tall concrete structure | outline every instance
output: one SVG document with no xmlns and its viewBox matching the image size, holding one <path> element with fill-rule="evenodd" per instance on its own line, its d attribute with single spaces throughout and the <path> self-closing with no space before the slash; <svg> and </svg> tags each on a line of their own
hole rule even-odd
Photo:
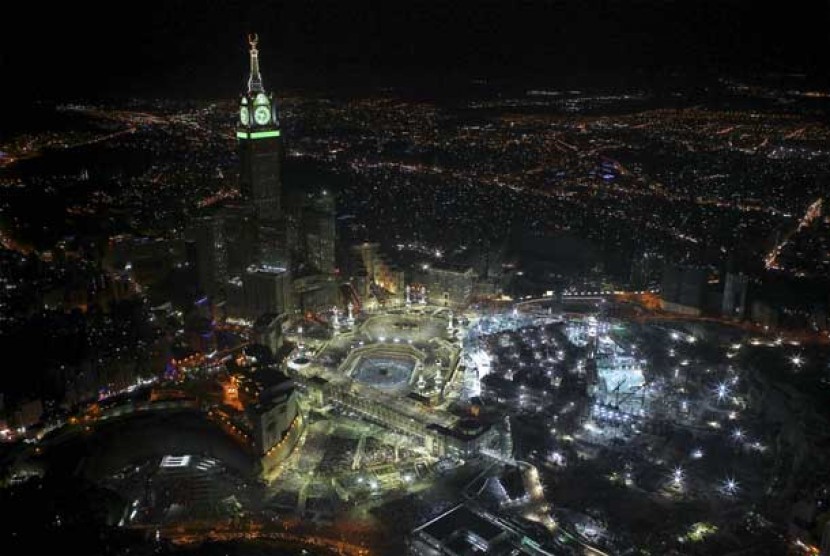
<svg viewBox="0 0 830 556">
<path fill-rule="evenodd" d="M 830 556 L 830 519 L 825 524 L 822 533 L 820 549 L 820 556 Z"/>
<path fill-rule="evenodd" d="M 252 206 L 244 204 L 225 205 L 220 212 L 224 222 L 224 231 L 226 250 L 227 272 L 228 278 L 241 276 L 254 259 L 258 249 L 257 244 L 258 236 L 258 220 Z"/>
<path fill-rule="evenodd" d="M 246 88 L 239 100 L 236 134 L 240 164 L 239 179 L 241 203 L 223 206 L 216 215 L 199 222 L 192 231 L 201 288 L 216 300 L 226 299 L 228 314 L 241 315 L 254 319 L 265 313 L 330 308 L 337 300 L 337 288 L 334 282 L 335 262 L 335 216 L 334 197 L 330 193 L 287 195 L 282 180 L 283 155 L 282 134 L 276 100 L 265 89 L 259 63 L 258 36 L 252 35 L 248 37 L 250 71 Z"/>
<path fill-rule="evenodd" d="M 642 253 L 634 256 L 632 261 L 629 285 L 632 289 L 639 290 L 643 290 L 648 288 L 659 270 L 659 260 L 657 254 L 646 251 Z"/>
<path fill-rule="evenodd" d="M 283 218 L 260 221 L 256 229 L 255 249 L 251 260 L 258 264 L 273 267 L 289 268 L 292 258 L 291 247 L 292 243 L 288 228 Z"/>
<path fill-rule="evenodd" d="M 680 265 L 666 265 L 663 272 L 661 297 L 663 309 L 667 311 L 692 315 L 699 315 L 702 311 L 705 302 L 707 271 L 700 267 Z"/>
<path fill-rule="evenodd" d="M 294 308 L 305 312 L 318 310 L 321 308 L 329 308 L 338 302 L 338 292 L 337 283 L 333 274 L 309 274 L 304 276 L 295 277 L 293 281 L 293 290 Z"/>
<path fill-rule="evenodd" d="M 223 283 L 228 279 L 227 266 L 227 255 L 225 237 L 224 220 L 221 215 L 214 215 L 202 217 L 196 220 L 195 224 L 192 228 L 192 234 L 196 249 L 196 267 L 197 279 L 202 290 L 210 295 L 217 295 L 221 290 Z"/>
<path fill-rule="evenodd" d="M 746 313 L 748 285 L 749 281 L 747 276 L 743 274 L 729 272 L 726 276 L 723 294 L 722 305 L 722 313 L 724 317 L 737 319 L 739 320 L 743 319 Z"/>
<path fill-rule="evenodd" d="M 290 271 L 284 268 L 259 265 L 251 265 L 242 277 L 245 312 L 249 318 L 255 319 L 265 313 L 272 313 L 280 314 L 294 310 L 294 302 Z"/>
<path fill-rule="evenodd" d="M 332 274 L 335 269 L 335 206 L 333 196 L 324 190 L 318 195 L 312 196 L 303 208 L 301 226 L 303 241 L 303 258 L 310 267 L 323 274 Z"/>
<path fill-rule="evenodd" d="M 277 108 L 273 96 L 265 91 L 259 66 L 258 39 L 257 35 L 250 35 L 249 39 L 250 51 L 250 73 L 247 85 L 247 90 L 239 99 L 239 119 L 237 134 L 240 163 L 240 186 L 242 195 L 246 202 L 254 207 L 258 218 L 265 220 L 279 218 L 281 211 L 282 187 L 282 150 L 281 133 Z"/>
<path fill-rule="evenodd" d="M 279 315 L 275 313 L 265 313 L 258 318 L 255 322 L 252 331 L 252 338 L 255 342 L 264 346 L 268 347 L 272 355 L 276 355 L 282 346 L 284 340 L 282 332 L 282 324 L 283 318 Z"/>
<path fill-rule="evenodd" d="M 254 443 L 262 455 L 266 454 L 270 449 L 282 440 L 300 414 L 297 402 L 297 394 L 293 383 L 283 377 L 282 381 L 264 384 L 259 381 L 257 386 L 260 390 L 259 398 L 256 403 L 248 406 L 248 416 L 253 424 L 252 430 Z"/>
<path fill-rule="evenodd" d="M 424 281 L 431 301 L 435 304 L 444 305 L 465 305 L 470 301 L 476 276 L 474 270 L 468 266 L 448 264 L 434 264 L 426 269 Z"/>
<path fill-rule="evenodd" d="M 365 242 L 351 247 L 352 257 L 349 273 L 353 280 L 353 286 L 360 299 L 367 300 L 374 297 L 381 301 L 391 298 L 404 298 L 404 272 L 387 261 L 381 253 L 378 244 Z"/>
</svg>

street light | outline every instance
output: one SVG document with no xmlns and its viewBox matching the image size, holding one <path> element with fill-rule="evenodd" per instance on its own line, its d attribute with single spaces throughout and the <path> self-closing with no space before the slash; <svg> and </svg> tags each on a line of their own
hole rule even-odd
<svg viewBox="0 0 830 556">
<path fill-rule="evenodd" d="M 673 481 L 674 485 L 678 487 L 682 486 L 682 484 L 684 477 L 684 472 L 681 466 L 677 466 L 673 471 Z"/>
<path fill-rule="evenodd" d="M 717 385 L 715 390 L 718 401 L 722 401 L 728 397 L 730 392 L 728 385 L 724 382 L 722 382 Z"/>
</svg>

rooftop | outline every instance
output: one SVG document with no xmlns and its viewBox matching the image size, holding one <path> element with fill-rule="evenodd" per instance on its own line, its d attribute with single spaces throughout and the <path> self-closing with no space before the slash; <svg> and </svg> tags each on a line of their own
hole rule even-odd
<svg viewBox="0 0 830 556">
<path fill-rule="evenodd" d="M 495 522 L 472 510 L 464 505 L 459 505 L 423 526 L 419 530 L 442 542 L 448 542 L 457 533 L 466 532 L 471 533 L 490 543 L 503 533 L 503 529 Z"/>
</svg>

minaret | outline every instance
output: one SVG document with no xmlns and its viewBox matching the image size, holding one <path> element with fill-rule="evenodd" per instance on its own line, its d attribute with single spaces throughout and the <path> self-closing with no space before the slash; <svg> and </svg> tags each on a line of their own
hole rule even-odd
<svg viewBox="0 0 830 556">
<path fill-rule="evenodd" d="M 258 40 L 256 33 L 248 36 L 250 60 L 250 73 L 247 84 L 247 90 L 240 96 L 237 136 L 239 146 L 240 168 L 240 189 L 244 201 L 252 207 L 260 221 L 273 221 L 281 216 L 282 187 L 281 178 L 282 151 L 281 134 L 277 107 L 272 94 L 267 93 L 264 89 L 259 65 Z"/>
</svg>

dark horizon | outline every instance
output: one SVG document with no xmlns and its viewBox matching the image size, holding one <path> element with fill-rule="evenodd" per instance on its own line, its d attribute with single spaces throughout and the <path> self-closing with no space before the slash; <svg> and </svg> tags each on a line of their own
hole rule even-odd
<svg viewBox="0 0 830 556">
<path fill-rule="evenodd" d="M 300 87 L 328 88 L 460 83 L 472 79 L 489 79 L 540 86 L 587 82 L 658 83 L 676 73 L 693 82 L 725 75 L 802 74 L 811 82 L 826 83 L 830 39 L 825 27 L 830 18 L 830 3 L 812 3 L 784 12 L 744 0 L 695 2 L 640 0 L 607 3 L 569 0 L 512 6 L 501 3 L 410 3 L 409 7 L 377 4 L 370 8 L 341 2 L 314 1 L 271 3 L 261 1 L 199 4 L 178 1 L 113 16 L 95 8 L 62 5 L 51 11 L 48 20 L 34 31 L 27 25 L 18 25 L 8 33 L 0 62 L 9 97 L 56 100 L 120 95 L 213 98 L 237 96 L 247 74 L 246 33 L 260 33 L 263 70 L 270 86 L 278 90 Z M 37 21 L 39 14 L 26 12 L 18 21 Z"/>
</svg>

